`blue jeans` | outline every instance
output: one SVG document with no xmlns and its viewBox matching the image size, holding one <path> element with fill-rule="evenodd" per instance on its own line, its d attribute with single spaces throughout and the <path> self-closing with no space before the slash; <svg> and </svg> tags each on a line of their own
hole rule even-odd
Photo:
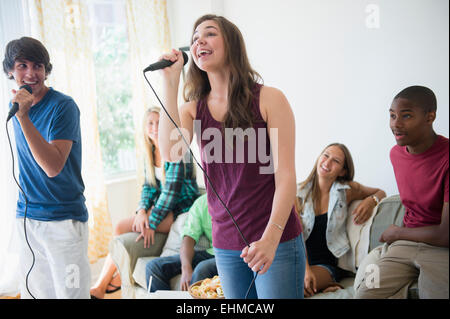
<svg viewBox="0 0 450 319">
<path fill-rule="evenodd" d="M 248 298 L 253 299 L 302 299 L 304 295 L 304 286 L 305 264 L 306 259 L 302 236 L 300 234 L 298 237 L 286 242 L 279 244 L 272 264 L 267 272 L 262 275 L 258 275 L 253 286 L 251 287 Z M 214 248 L 217 267 L 226 299 L 244 299 L 247 292 L 253 279 L 255 274 L 248 266 L 240 256 L 241 251 Z"/>
<path fill-rule="evenodd" d="M 154 292 L 158 290 L 171 290 L 170 284 L 170 280 L 181 273 L 181 263 L 180 254 L 176 255 L 156 258 L 148 262 L 146 266 L 146 276 L 147 290 L 150 276 L 153 276 L 150 292 Z M 196 251 L 192 261 L 192 266 L 194 270 L 192 276 L 191 283 L 208 278 L 210 278 L 217 275 L 217 270 L 214 256 L 204 251 Z"/>
</svg>

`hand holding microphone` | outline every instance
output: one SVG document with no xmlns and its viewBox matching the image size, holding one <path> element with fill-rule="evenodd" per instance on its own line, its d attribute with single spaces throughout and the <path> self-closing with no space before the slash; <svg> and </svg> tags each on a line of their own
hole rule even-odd
<svg viewBox="0 0 450 319">
<path fill-rule="evenodd" d="M 145 70 L 144 68 L 144 73 L 150 71 L 154 71 L 158 70 L 163 69 L 172 65 L 177 62 L 180 58 L 182 55 L 183 59 L 183 65 L 185 65 L 188 61 L 188 56 L 184 51 L 180 51 L 172 50 L 172 53 L 170 54 L 163 55 L 161 60 L 148 66 Z"/>
<path fill-rule="evenodd" d="M 32 92 L 32 88 L 28 85 L 24 85 L 20 87 L 18 91 L 14 90 L 12 91 L 15 96 L 13 100 L 12 99 L 13 105 L 8 113 L 7 122 L 19 111 L 19 104 L 21 104 L 23 108 L 27 109 L 28 110 L 31 106 L 33 101 L 33 97 L 31 96 Z"/>
<path fill-rule="evenodd" d="M 158 96 L 152 87 L 145 74 L 146 72 L 151 71 L 162 70 L 161 73 L 162 74 L 164 91 L 166 92 L 170 92 L 169 95 L 176 96 L 178 90 L 180 78 L 181 71 L 183 67 L 188 61 L 188 55 L 183 51 L 178 51 L 173 49 L 171 53 L 165 54 L 161 57 L 159 61 L 150 65 L 143 70 L 144 76 L 148 83 L 150 87 L 154 92 L 157 97 Z"/>
</svg>

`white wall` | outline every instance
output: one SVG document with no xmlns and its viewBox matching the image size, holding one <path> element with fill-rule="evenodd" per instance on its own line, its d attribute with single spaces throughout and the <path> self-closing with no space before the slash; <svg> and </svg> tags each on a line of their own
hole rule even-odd
<svg viewBox="0 0 450 319">
<path fill-rule="evenodd" d="M 192 33 L 193 26 L 197 18 L 204 14 L 213 13 L 223 15 L 224 9 L 224 2 L 221 0 L 167 0 L 167 10 L 171 33 L 172 44 L 174 48 L 177 48 L 189 45 Z"/>
<path fill-rule="evenodd" d="M 294 111 L 296 119 L 296 158 L 297 180 L 301 181 L 307 176 L 320 152 L 327 144 L 337 141 L 347 145 L 353 156 L 356 169 L 355 179 L 365 185 L 383 188 L 389 196 L 398 192 L 389 158 L 389 150 L 395 143 L 389 128 L 388 110 L 394 95 L 409 85 L 429 86 L 436 94 L 438 101 L 438 115 L 434 126 L 437 133 L 449 137 L 449 39 L 449 18 L 448 14 L 449 4 L 447 0 L 380 0 L 376 1 L 350 0 L 228 0 L 224 1 L 204 0 L 168 0 L 174 46 L 186 45 L 190 39 L 193 22 L 203 14 L 213 12 L 223 14 L 238 26 L 243 33 L 252 65 L 263 77 L 266 85 L 277 87 L 285 93 Z M 375 4 L 380 13 L 378 22 L 376 12 L 368 4 Z"/>
</svg>

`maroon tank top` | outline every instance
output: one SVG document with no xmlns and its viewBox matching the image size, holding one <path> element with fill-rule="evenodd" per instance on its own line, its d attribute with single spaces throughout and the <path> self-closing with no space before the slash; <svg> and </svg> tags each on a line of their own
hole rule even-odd
<svg viewBox="0 0 450 319">
<path fill-rule="evenodd" d="M 245 131 L 244 139 L 237 137 L 230 139 L 232 129 L 222 129 L 222 122 L 215 121 L 209 110 L 206 99 L 200 100 L 197 104 L 197 109 L 195 129 L 201 152 L 201 159 L 203 167 L 210 178 L 215 189 L 226 205 L 236 221 L 249 244 L 260 239 L 266 227 L 270 217 L 275 190 L 274 172 L 266 174 L 272 160 L 268 159 L 270 152 L 270 143 L 267 125 L 260 114 L 259 98 L 262 85 L 256 84 L 254 91 L 254 99 L 251 106 L 255 116 L 253 127 Z M 212 218 L 212 230 L 213 246 L 220 249 L 241 250 L 245 247 L 245 243 L 241 237 L 228 214 L 214 193 L 205 176 L 209 212 Z M 293 207 L 281 238 L 280 242 L 288 241 L 298 236 L 301 232 L 301 226 L 300 221 Z"/>
</svg>

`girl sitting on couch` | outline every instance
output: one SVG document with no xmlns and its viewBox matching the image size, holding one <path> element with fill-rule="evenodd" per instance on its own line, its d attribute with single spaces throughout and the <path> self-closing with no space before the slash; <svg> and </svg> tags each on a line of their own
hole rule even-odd
<svg viewBox="0 0 450 319">
<path fill-rule="evenodd" d="M 307 255 L 306 270 L 304 282 L 304 291 L 305 297 L 309 297 L 321 291 L 325 292 L 334 291 L 343 287 L 338 284 L 344 274 L 343 270 L 337 267 L 338 258 L 342 256 L 351 248 L 346 231 L 348 207 L 353 200 L 363 200 L 353 212 L 353 222 L 357 224 L 364 224 L 371 216 L 373 210 L 380 200 L 386 196 L 385 191 L 375 188 L 367 187 L 353 181 L 354 173 L 354 164 L 350 153 L 344 144 L 335 143 L 327 146 L 318 158 L 314 167 L 307 179 L 299 184 L 297 195 L 298 199 L 297 208 L 301 218 Z"/>
<path fill-rule="evenodd" d="M 140 233 L 136 241 L 143 239 L 144 248 L 149 248 L 155 242 L 155 232 L 169 233 L 172 224 L 178 215 L 189 210 L 196 198 L 200 196 L 196 180 L 194 167 L 191 160 L 175 162 L 163 162 L 159 151 L 158 140 L 158 133 L 160 110 L 157 106 L 146 111 L 143 124 L 143 134 L 145 149 L 145 182 L 142 188 L 140 204 L 135 214 L 118 222 L 115 228 L 114 236 L 130 232 Z M 111 293 L 120 289 L 121 280 L 119 275 L 113 276 L 117 269 L 110 256 L 108 255 L 99 278 L 90 291 L 92 299 L 98 299 L 103 298 L 105 293 Z"/>
</svg>

